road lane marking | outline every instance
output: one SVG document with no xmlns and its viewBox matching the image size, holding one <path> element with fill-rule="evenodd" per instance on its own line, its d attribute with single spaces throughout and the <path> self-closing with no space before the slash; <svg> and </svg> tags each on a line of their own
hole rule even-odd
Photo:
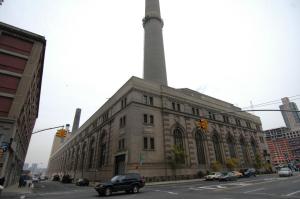
<svg viewBox="0 0 300 199">
<path fill-rule="evenodd" d="M 260 188 L 258 189 L 252 190 L 244 192 L 245 193 L 249 193 L 258 191 L 263 190 L 264 190 L 264 188 Z"/>
<path fill-rule="evenodd" d="M 155 190 L 156 192 L 160 192 L 167 193 L 173 195 L 178 195 L 178 193 L 169 191 Z"/>
<path fill-rule="evenodd" d="M 227 187 L 225 187 L 220 185 L 217 185 L 217 188 L 223 189 Z"/>
<path fill-rule="evenodd" d="M 198 191 L 203 189 L 195 188 L 192 187 L 188 189 L 193 190 Z"/>
<path fill-rule="evenodd" d="M 178 193 L 172 192 L 166 192 L 173 195 L 178 195 Z"/>
<path fill-rule="evenodd" d="M 198 187 L 196 188 L 203 189 L 213 190 L 217 189 L 217 188 L 206 186 L 202 187 Z"/>
<path fill-rule="evenodd" d="M 298 193 L 300 193 L 300 189 L 299 191 L 297 191 L 290 193 L 284 196 L 290 196 L 294 195 Z"/>
</svg>

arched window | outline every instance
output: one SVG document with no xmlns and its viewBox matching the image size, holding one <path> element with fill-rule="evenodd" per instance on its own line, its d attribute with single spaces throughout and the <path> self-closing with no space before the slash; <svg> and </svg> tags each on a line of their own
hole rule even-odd
<svg viewBox="0 0 300 199">
<path fill-rule="evenodd" d="M 79 153 L 79 148 L 76 149 L 75 158 L 74 167 L 74 171 L 76 171 L 78 167 L 78 163 Z"/>
<path fill-rule="evenodd" d="M 108 157 L 107 143 L 106 139 L 107 141 L 107 135 L 106 131 L 102 131 L 99 142 L 100 155 L 99 160 L 99 167 L 100 167 L 104 166 L 106 162 L 106 158 Z"/>
<path fill-rule="evenodd" d="M 221 163 L 223 162 L 221 150 L 220 145 L 220 140 L 218 135 L 216 134 L 214 134 L 212 138 L 214 148 L 216 160 L 217 161 Z"/>
<path fill-rule="evenodd" d="M 81 156 L 81 169 L 85 168 L 84 167 L 85 160 L 85 156 L 86 144 L 84 143 L 82 147 Z"/>
<path fill-rule="evenodd" d="M 256 143 L 253 137 L 252 136 L 251 143 L 251 147 L 254 154 L 255 156 L 257 154 Z"/>
<path fill-rule="evenodd" d="M 236 158 L 235 145 L 233 136 L 230 134 L 229 134 L 227 138 L 227 142 L 229 150 L 230 156 L 232 158 Z"/>
<path fill-rule="evenodd" d="M 205 164 L 206 162 L 205 154 L 204 141 L 204 136 L 202 132 L 201 131 L 197 131 L 196 134 L 195 138 L 196 140 L 197 153 L 198 161 L 199 164 Z"/>
<path fill-rule="evenodd" d="M 89 155 L 89 159 L 88 168 L 92 168 L 93 167 L 93 163 L 95 148 L 95 142 L 94 138 L 93 138 L 90 143 Z"/>
<path fill-rule="evenodd" d="M 178 146 L 179 148 L 184 149 L 183 144 L 183 140 L 182 131 L 178 128 L 177 127 L 174 131 L 174 145 Z"/>
<path fill-rule="evenodd" d="M 243 137 L 241 137 L 240 140 L 241 149 L 243 154 L 243 158 L 246 165 L 244 166 L 248 165 L 249 162 L 248 157 L 246 145 L 245 141 Z"/>
</svg>

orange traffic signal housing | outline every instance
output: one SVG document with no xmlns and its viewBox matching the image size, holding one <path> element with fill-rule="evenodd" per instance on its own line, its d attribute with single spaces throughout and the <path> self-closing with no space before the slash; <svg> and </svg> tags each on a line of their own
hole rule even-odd
<svg viewBox="0 0 300 199">
<path fill-rule="evenodd" d="M 198 128 L 206 131 L 208 128 L 208 121 L 205 119 L 201 119 L 198 121 L 196 121 L 196 124 Z"/>
<path fill-rule="evenodd" d="M 61 138 L 66 137 L 66 130 L 64 129 L 60 129 L 56 132 L 56 136 Z"/>
<path fill-rule="evenodd" d="M 208 129 L 208 121 L 205 119 L 200 119 L 200 125 L 201 129 L 206 130 Z"/>
</svg>

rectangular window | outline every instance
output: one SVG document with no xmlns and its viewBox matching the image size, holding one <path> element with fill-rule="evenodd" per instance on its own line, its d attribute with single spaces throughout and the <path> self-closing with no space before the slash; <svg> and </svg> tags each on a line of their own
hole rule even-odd
<svg viewBox="0 0 300 199">
<path fill-rule="evenodd" d="M 153 105 L 153 97 L 149 97 L 149 104 L 152 105 Z"/>
<path fill-rule="evenodd" d="M 154 116 L 152 115 L 150 115 L 150 124 L 154 124 Z"/>
<path fill-rule="evenodd" d="M 213 119 L 212 114 L 213 113 L 209 112 L 208 111 L 209 119 Z"/>
<path fill-rule="evenodd" d="M 151 150 L 154 150 L 155 149 L 154 138 L 150 138 L 150 146 Z"/>
<path fill-rule="evenodd" d="M 251 126 L 250 122 L 246 122 L 247 127 L 250 128 L 251 128 Z"/>
<path fill-rule="evenodd" d="M 195 110 L 196 109 L 192 108 L 192 114 L 195 115 Z"/>
<path fill-rule="evenodd" d="M 180 111 L 180 104 L 177 104 L 177 110 Z"/>
<path fill-rule="evenodd" d="M 231 123 L 229 121 L 229 117 L 225 115 L 223 117 L 224 123 Z"/>
<path fill-rule="evenodd" d="M 144 124 L 153 125 L 154 123 L 154 116 L 153 115 L 149 115 L 145 114 L 143 115 L 144 119 Z"/>
<path fill-rule="evenodd" d="M 175 105 L 174 101 L 173 103 L 172 101 L 172 106 L 173 110 L 176 110 Z"/>
<path fill-rule="evenodd" d="M 104 113 L 102 117 L 103 117 L 103 121 L 106 121 L 108 118 L 108 111 Z"/>
<path fill-rule="evenodd" d="M 236 120 L 236 124 L 237 126 L 241 126 L 241 123 L 239 119 L 234 119 Z"/>
<path fill-rule="evenodd" d="M 144 149 L 147 150 L 148 148 L 148 138 L 146 137 L 143 138 L 144 142 Z"/>
<path fill-rule="evenodd" d="M 199 115 L 199 109 L 196 109 L 196 113 L 199 117 L 200 113 Z"/>
<path fill-rule="evenodd" d="M 119 140 L 119 145 L 118 149 L 121 150 L 122 146 L 121 148 L 121 140 Z"/>
<path fill-rule="evenodd" d="M 127 98 L 123 98 L 121 101 L 121 107 L 122 109 L 126 107 L 127 103 Z"/>
<path fill-rule="evenodd" d="M 120 118 L 120 128 L 124 127 L 126 124 L 126 116 L 124 116 Z"/>
<path fill-rule="evenodd" d="M 148 98 L 145 94 L 143 97 L 144 101 L 144 104 L 147 104 Z"/>
</svg>

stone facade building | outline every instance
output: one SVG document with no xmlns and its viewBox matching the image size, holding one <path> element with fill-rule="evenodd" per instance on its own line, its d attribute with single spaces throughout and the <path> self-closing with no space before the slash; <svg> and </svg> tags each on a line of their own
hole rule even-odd
<svg viewBox="0 0 300 199">
<path fill-rule="evenodd" d="M 19 180 L 19 176 L 22 170 L 35 122 L 38 115 L 40 96 L 46 41 L 44 37 L 0 22 L 0 145 L 5 151 L 2 157 L 0 157 L 0 177 L 5 177 L 5 184 L 8 185 L 14 183 Z"/>
<path fill-rule="evenodd" d="M 264 143 L 260 119 L 253 115 L 243 112 L 239 112 L 241 109 L 223 101 L 210 97 L 189 89 L 176 89 L 133 77 L 76 131 L 72 133 L 70 137 L 50 158 L 48 169 L 49 175 L 60 174 L 68 174 L 76 178 L 83 177 L 99 181 L 105 180 L 116 174 L 131 172 L 138 172 L 147 177 L 167 179 L 174 174 L 167 160 L 170 155 L 173 146 L 178 145 L 182 146 L 186 154 L 182 167 L 176 171 L 176 175 L 194 176 L 197 172 L 210 170 L 211 163 L 217 160 L 223 164 L 229 158 L 233 157 L 239 159 L 242 167 L 253 167 L 255 159 L 255 154 L 263 155 Z M 208 119 L 209 127 L 208 132 L 199 131 L 194 123 L 201 117 Z"/>
<path fill-rule="evenodd" d="M 143 25 L 145 32 L 144 63 L 144 79 L 132 77 L 98 110 L 76 131 L 71 133 L 61 146 L 51 154 L 47 171 L 50 176 L 56 174 L 68 174 L 75 178 L 85 177 L 93 181 L 101 181 L 106 180 L 117 174 L 132 172 L 138 172 L 149 180 L 170 180 L 174 175 L 188 178 L 193 177 L 200 171 L 205 172 L 210 169 L 213 162 L 218 161 L 225 167 L 226 160 L 230 158 L 237 158 L 242 167 L 253 167 L 256 153 L 262 156 L 265 146 L 259 117 L 241 111 L 241 109 L 233 105 L 189 89 L 176 89 L 168 86 L 166 71 L 162 31 L 163 23 L 160 12 L 159 0 L 146 0 L 146 10 Z M 169 162 L 174 145 L 184 151 L 184 157 L 180 159 L 180 169 L 173 170 Z M 207 131 L 198 130 L 195 123 L 201 118 L 206 118 L 210 124 Z"/>
</svg>

